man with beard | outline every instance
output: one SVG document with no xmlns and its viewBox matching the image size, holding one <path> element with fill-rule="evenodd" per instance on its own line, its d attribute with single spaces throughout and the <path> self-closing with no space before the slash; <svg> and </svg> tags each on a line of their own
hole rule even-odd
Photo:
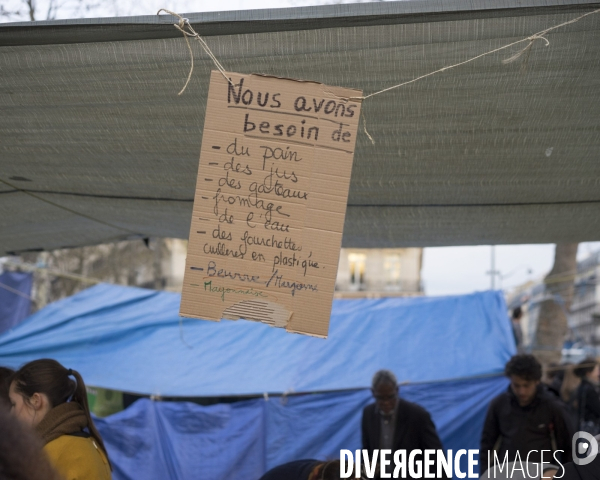
<svg viewBox="0 0 600 480">
<path fill-rule="evenodd" d="M 571 459 L 571 437 L 573 432 L 569 428 L 562 409 L 553 397 L 541 387 L 542 367 L 533 355 L 522 354 L 512 357 L 505 367 L 505 374 L 510 380 L 510 385 L 507 391 L 494 398 L 489 406 L 481 438 L 480 461 L 480 472 L 484 472 L 493 466 L 495 455 L 501 464 L 507 456 L 507 462 L 519 461 L 556 463 L 555 456 L 563 464 Z M 541 453 L 545 450 L 543 458 Z"/>
</svg>

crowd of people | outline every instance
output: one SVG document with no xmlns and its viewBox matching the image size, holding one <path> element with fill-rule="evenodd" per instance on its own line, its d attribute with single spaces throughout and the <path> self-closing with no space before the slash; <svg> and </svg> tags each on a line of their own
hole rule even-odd
<svg viewBox="0 0 600 480">
<path fill-rule="evenodd" d="M 547 468 L 540 476 L 579 480 L 600 479 L 600 456 L 584 467 L 573 462 L 572 439 L 576 431 L 583 431 L 600 438 L 600 367 L 595 359 L 589 357 L 576 365 L 550 366 L 546 382 L 542 382 L 542 366 L 533 355 L 517 354 L 506 364 L 505 373 L 510 382 L 508 388 L 490 402 L 482 431 L 479 464 L 481 472 L 494 469 L 498 463 L 519 461 L 546 464 Z M 84 380 L 77 371 L 66 368 L 55 360 L 43 359 L 28 363 L 16 371 L 0 367 L 0 478 L 10 480 L 84 480 L 107 480 L 111 478 L 111 463 L 102 439 L 91 417 Z M 442 450 L 443 446 L 430 415 L 423 407 L 399 397 L 399 383 L 391 371 L 381 370 L 374 375 L 372 382 L 373 403 L 364 408 L 361 427 L 363 449 L 370 453 L 379 450 L 404 450 L 408 454 L 415 450 Z M 303 459 L 281 465 L 264 474 L 261 480 L 340 480 L 340 460 L 322 461 L 314 459 Z"/>
<path fill-rule="evenodd" d="M 506 391 L 497 396 L 489 404 L 482 433 L 479 454 L 479 468 L 482 473 L 494 468 L 496 462 L 522 465 L 526 463 L 544 466 L 545 470 L 538 468 L 538 478 L 560 478 L 566 480 L 600 480 L 600 455 L 588 465 L 580 466 L 573 462 L 573 435 L 580 430 L 595 436 L 600 433 L 600 367 L 595 359 L 588 358 L 575 365 L 553 366 L 548 375 L 548 382 L 542 382 L 542 366 L 533 355 L 517 354 L 505 365 L 505 374 L 510 383 Z M 413 450 L 444 449 L 430 415 L 423 407 L 400 398 L 397 379 L 391 371 L 382 370 L 373 375 L 372 392 L 375 402 L 364 408 L 362 419 L 362 447 L 370 454 L 376 450 L 405 450 L 408 456 Z M 261 480 L 318 480 L 324 463 L 316 460 L 303 460 L 280 466 L 264 475 Z M 519 467 L 493 473 L 485 478 L 520 478 L 530 478 Z M 331 468 L 331 475 L 323 478 L 339 478 Z M 383 471 L 390 476 L 391 470 Z"/>
</svg>

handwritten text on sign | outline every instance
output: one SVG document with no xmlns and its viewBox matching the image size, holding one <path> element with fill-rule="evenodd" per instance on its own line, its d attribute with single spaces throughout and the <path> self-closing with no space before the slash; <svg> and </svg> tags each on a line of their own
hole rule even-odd
<svg viewBox="0 0 600 480">
<path fill-rule="evenodd" d="M 289 331 L 327 337 L 360 110 L 360 91 L 308 82 L 255 75 L 228 74 L 234 85 L 229 84 L 219 72 L 212 72 L 202 144 L 180 312 L 182 316 L 211 320 L 246 318 L 285 328 Z"/>
</svg>

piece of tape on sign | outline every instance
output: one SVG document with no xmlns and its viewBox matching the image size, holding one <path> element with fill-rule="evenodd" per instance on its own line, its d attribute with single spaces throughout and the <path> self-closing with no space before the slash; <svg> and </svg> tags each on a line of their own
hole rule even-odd
<svg viewBox="0 0 600 480">
<path fill-rule="evenodd" d="M 327 337 L 361 105 L 362 91 L 305 81 L 258 75 L 227 73 L 233 84 L 229 84 L 220 72 L 213 71 L 211 76 L 189 240 L 180 312 L 182 316 L 217 321 L 223 318 L 252 320 L 283 328 L 290 332 Z"/>
</svg>

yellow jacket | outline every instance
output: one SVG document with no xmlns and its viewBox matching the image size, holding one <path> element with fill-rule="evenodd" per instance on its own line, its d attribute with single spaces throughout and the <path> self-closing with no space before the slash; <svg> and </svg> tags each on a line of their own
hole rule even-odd
<svg viewBox="0 0 600 480">
<path fill-rule="evenodd" d="M 43 448 L 53 465 L 60 475 L 66 480 L 111 480 L 111 470 L 107 459 L 103 452 L 92 437 L 87 438 L 78 436 L 63 435 L 48 443 Z"/>
</svg>

